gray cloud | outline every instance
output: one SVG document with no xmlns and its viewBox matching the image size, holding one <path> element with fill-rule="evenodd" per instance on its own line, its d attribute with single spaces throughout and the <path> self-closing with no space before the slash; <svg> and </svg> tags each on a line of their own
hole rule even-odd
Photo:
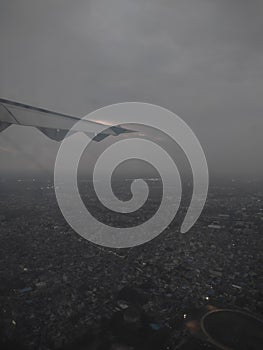
<svg viewBox="0 0 263 350">
<path fill-rule="evenodd" d="M 83 115 L 101 106 L 118 102 L 137 100 L 157 104 L 170 109 L 184 119 L 195 132 L 204 148 L 210 169 L 219 174 L 262 177 L 263 169 L 261 160 L 263 120 L 262 116 L 263 66 L 262 22 L 263 4 L 261 0 L 150 0 L 146 1 L 132 0 L 53 1 L 9 0 L 1 3 L 0 14 L 1 55 L 0 62 L 0 96 L 71 114 Z M 58 146 L 33 129 L 23 130 L 13 127 L 0 134 L 0 147 L 9 148 L 13 147 L 6 137 L 15 140 L 44 166 L 51 166 Z M 34 169 L 33 162 L 21 154 L 10 158 L 7 152 L 0 150 L 5 168 L 13 170 L 28 167 Z"/>
</svg>

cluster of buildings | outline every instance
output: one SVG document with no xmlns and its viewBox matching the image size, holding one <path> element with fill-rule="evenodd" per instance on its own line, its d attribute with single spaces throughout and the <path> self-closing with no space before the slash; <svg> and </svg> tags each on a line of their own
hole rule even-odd
<svg viewBox="0 0 263 350">
<path fill-rule="evenodd" d="M 0 199 L 2 211 L 0 219 L 0 335 L 2 343 L 16 344 L 17 349 L 23 346 L 27 349 L 54 349 L 65 348 L 77 340 L 84 338 L 90 328 L 101 334 L 105 328 L 101 325 L 107 323 L 105 333 L 117 313 L 123 313 L 131 304 L 148 317 L 150 327 L 167 331 L 170 348 L 176 348 L 190 335 L 185 327 L 185 322 L 189 314 L 205 305 L 246 310 L 260 316 L 263 312 L 262 252 L 263 198 L 257 193 L 246 193 L 234 188 L 211 188 L 205 209 L 198 221 L 190 231 L 183 234 L 179 232 L 180 215 L 169 228 L 155 239 L 143 245 L 127 249 L 110 249 L 95 245 L 83 239 L 68 226 L 59 210 L 52 185 L 41 184 L 41 191 L 38 182 L 27 186 L 27 190 L 19 190 L 20 182 L 14 189 L 6 191 Z"/>
</svg>

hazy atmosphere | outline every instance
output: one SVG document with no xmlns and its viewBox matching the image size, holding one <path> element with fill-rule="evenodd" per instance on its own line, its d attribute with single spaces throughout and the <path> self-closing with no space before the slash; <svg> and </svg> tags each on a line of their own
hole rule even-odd
<svg viewBox="0 0 263 350">
<path fill-rule="evenodd" d="M 262 30 L 263 2 L 259 0 L 139 0 L 110 0 L 74 1 L 62 0 L 30 1 L 8 0 L 0 3 L 0 30 L 1 46 L 0 69 L 0 96 L 9 99 L 73 115 L 82 116 L 102 106 L 125 101 L 140 101 L 156 104 L 170 109 L 188 123 L 197 136 L 204 150 L 211 173 L 220 176 L 232 176 L 261 179 L 263 174 L 262 157 L 263 139 L 262 135 L 263 125 L 262 111 L 263 107 L 263 51 Z M 59 144 L 47 138 L 36 129 L 12 126 L 0 134 L 1 173 L 38 172 L 47 169 L 52 172 L 52 167 Z"/>
<path fill-rule="evenodd" d="M 263 229 L 263 39 L 263 0 L 0 0 L 0 164 L 0 350 L 263 350 L 263 284 L 262 273 Z"/>
</svg>

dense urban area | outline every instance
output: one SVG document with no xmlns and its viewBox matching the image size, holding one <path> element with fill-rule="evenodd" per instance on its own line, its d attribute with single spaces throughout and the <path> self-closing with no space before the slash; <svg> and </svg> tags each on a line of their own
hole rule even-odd
<svg viewBox="0 0 263 350">
<path fill-rule="evenodd" d="M 262 243 L 263 213 L 263 193 L 258 185 L 237 183 L 233 181 L 227 184 L 211 185 L 205 209 L 197 222 L 188 233 L 180 233 L 179 228 L 183 213 L 179 213 L 175 221 L 157 238 L 143 245 L 127 249 L 111 249 L 93 244 L 81 237 L 71 229 L 64 219 L 57 205 L 52 180 L 22 179 L 1 179 L 0 246 L 0 334 L 2 344 L 9 344 L 7 348 L 44 349 L 58 349 L 62 348 L 77 349 L 136 349 L 136 347 L 117 347 L 106 345 L 120 337 L 120 316 L 127 320 L 142 317 L 145 328 L 151 349 L 162 349 L 158 341 L 168 349 L 209 349 L 213 346 L 194 336 L 187 327 L 187 320 L 195 318 L 205 308 L 228 308 L 242 310 L 253 314 L 260 318 L 263 314 Z M 107 221 L 106 212 L 100 211 L 100 215 Z M 89 342 L 94 345 L 88 347 Z"/>
</svg>

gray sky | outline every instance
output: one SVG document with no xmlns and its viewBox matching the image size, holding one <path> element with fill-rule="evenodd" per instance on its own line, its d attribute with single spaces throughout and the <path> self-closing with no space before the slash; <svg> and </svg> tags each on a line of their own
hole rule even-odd
<svg viewBox="0 0 263 350">
<path fill-rule="evenodd" d="M 0 96 L 49 109 L 82 116 L 101 106 L 124 101 L 139 101 L 153 103 L 170 109 L 186 121 L 198 137 L 207 157 L 209 169 L 215 174 L 231 176 L 235 175 L 262 178 L 263 120 L 263 0 L 93 0 L 89 1 L 47 0 L 3 0 L 0 4 L 0 31 L 1 45 L 0 68 Z M 0 134 L 0 146 L 1 166 L 3 171 L 32 170 L 52 167 L 58 145 L 33 129 L 13 126 Z"/>
</svg>

